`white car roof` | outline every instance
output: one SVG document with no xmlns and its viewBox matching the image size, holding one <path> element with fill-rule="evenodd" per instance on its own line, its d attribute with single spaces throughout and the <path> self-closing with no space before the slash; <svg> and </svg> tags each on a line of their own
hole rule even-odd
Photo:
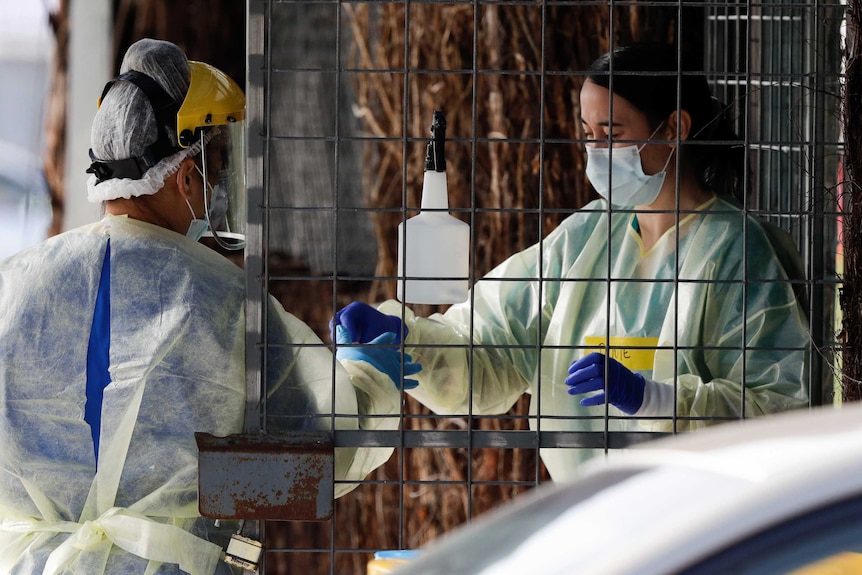
<svg viewBox="0 0 862 575">
<path fill-rule="evenodd" d="M 585 464 L 579 477 L 570 483 L 539 487 L 515 503 L 476 519 L 472 525 L 443 538 L 401 573 L 480 573 L 487 575 L 526 573 L 552 573 L 663 574 L 678 571 L 693 562 L 782 520 L 862 492 L 862 403 L 838 408 L 826 407 L 729 423 L 683 435 L 652 441 Z M 449 556 L 445 570 L 422 567 L 435 563 L 435 557 Z M 498 556 L 498 560 L 477 568 L 481 554 Z"/>
</svg>

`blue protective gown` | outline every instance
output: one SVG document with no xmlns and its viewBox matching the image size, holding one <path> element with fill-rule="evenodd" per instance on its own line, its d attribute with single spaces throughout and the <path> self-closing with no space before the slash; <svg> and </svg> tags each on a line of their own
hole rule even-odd
<svg viewBox="0 0 862 575">
<path fill-rule="evenodd" d="M 504 414 L 524 392 L 532 394 L 530 409 L 532 428 L 547 431 L 609 431 L 686 430 L 717 420 L 777 412 L 807 405 L 807 370 L 809 341 L 805 313 L 780 260 L 798 260 L 798 254 L 778 253 L 763 224 L 723 198 L 712 198 L 693 213 L 680 215 L 679 225 L 669 230 L 655 245 L 645 251 L 632 213 L 608 212 L 605 200 L 597 200 L 569 217 L 542 242 L 516 254 L 474 284 L 470 301 L 425 319 L 393 300 L 379 306 L 382 312 L 405 317 L 408 327 L 407 350 L 424 368 L 416 377 L 421 385 L 409 393 L 438 414 Z M 565 381 L 570 363 L 592 351 L 605 349 L 631 369 L 665 386 L 664 403 L 652 394 L 638 413 L 631 417 L 610 406 L 582 407 L 580 397 L 568 395 Z M 554 480 L 568 479 L 581 461 L 599 450 L 582 448 L 543 448 L 542 458 Z"/>
<path fill-rule="evenodd" d="M 82 575 L 152 573 L 221 573 L 228 568 L 218 559 L 227 534 L 199 516 L 197 498 L 197 449 L 193 433 L 204 432 L 219 436 L 242 432 L 245 407 L 245 273 L 219 254 L 172 231 L 124 217 L 108 217 L 98 223 L 64 233 L 0 262 L 0 455 L 0 573 L 22 574 L 57 573 Z M 307 415 L 337 413 L 336 428 L 397 429 L 397 417 L 364 418 L 364 414 L 388 415 L 399 411 L 400 394 L 387 377 L 363 362 L 338 363 L 310 329 L 271 298 L 267 403 L 272 429 L 330 428 L 333 418 Z M 388 459 L 392 449 L 340 449 L 336 449 L 335 478 L 357 481 Z M 336 484 L 336 496 L 351 490 L 356 484 Z M 98 468 L 93 446 L 98 442 Z"/>
</svg>

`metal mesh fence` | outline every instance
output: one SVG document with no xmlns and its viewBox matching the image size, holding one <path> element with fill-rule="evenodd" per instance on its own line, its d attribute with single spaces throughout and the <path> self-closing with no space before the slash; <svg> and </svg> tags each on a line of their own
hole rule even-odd
<svg viewBox="0 0 862 575">
<path fill-rule="evenodd" d="M 358 2 L 249 0 L 248 111 L 249 115 L 248 374 L 250 389 L 259 388 L 272 349 L 263 344 L 273 320 L 266 302 L 270 293 L 325 342 L 296 346 L 332 348 L 328 323 L 334 312 L 354 300 L 380 305 L 412 327 L 404 350 L 424 363 L 419 391 L 402 394 L 398 430 L 333 431 L 336 448 L 395 448 L 391 458 L 337 503 L 331 521 L 266 523 L 265 573 L 362 573 L 375 550 L 415 548 L 542 482 L 569 476 L 583 460 L 661 436 L 741 417 L 833 401 L 837 229 L 840 216 L 835 192 L 839 154 L 840 4 L 824 2 L 618 2 L 488 1 Z M 670 76 L 704 76 L 734 128 L 734 137 L 712 143 L 741 151 L 748 167 L 740 202 L 690 206 L 679 202 L 658 212 L 671 220 L 670 231 L 649 245 L 635 243 L 652 214 L 599 202 L 586 177 L 585 146 L 609 137 L 591 131 L 579 94 L 591 63 L 605 51 L 632 41 L 675 42 L 678 52 L 699 62 L 694 71 L 673 70 Z M 397 268 L 398 228 L 420 213 L 426 150 L 434 110 L 446 112 L 448 213 L 469 225 L 469 297 L 462 305 L 402 304 L 395 299 L 398 283 L 411 279 Z M 570 363 L 597 349 L 670 386 L 670 411 L 631 414 L 606 406 L 584 409 L 563 383 Z M 772 317 L 773 308 L 799 304 L 805 339 L 787 337 L 791 319 Z M 774 303 L 774 290 L 792 290 L 797 300 Z M 644 146 L 648 135 L 612 143 Z M 332 426 L 352 412 L 325 416 Z M 800 253 L 798 270 L 792 263 L 790 244 Z M 678 134 L 668 143 L 689 146 Z"/>
</svg>

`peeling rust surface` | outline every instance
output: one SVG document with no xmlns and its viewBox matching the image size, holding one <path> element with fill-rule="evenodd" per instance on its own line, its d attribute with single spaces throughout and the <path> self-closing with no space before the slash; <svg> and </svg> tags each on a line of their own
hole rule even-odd
<svg viewBox="0 0 862 575">
<path fill-rule="evenodd" d="M 281 435 L 241 434 L 221 438 L 202 433 L 195 433 L 199 451 L 199 509 L 202 515 L 210 518 L 264 520 L 326 520 L 332 516 L 334 453 L 332 442 L 327 433 L 303 433 Z"/>
</svg>

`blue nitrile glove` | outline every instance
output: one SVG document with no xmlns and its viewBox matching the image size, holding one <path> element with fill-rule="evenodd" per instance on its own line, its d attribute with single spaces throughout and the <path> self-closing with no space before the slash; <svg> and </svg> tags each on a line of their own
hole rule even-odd
<svg viewBox="0 0 862 575">
<path fill-rule="evenodd" d="M 336 359 L 343 360 L 365 361 L 370 364 L 390 378 L 397 388 L 407 390 L 416 388 L 419 384 L 417 380 L 411 379 L 404 379 L 401 386 L 402 367 L 401 356 L 396 341 L 396 334 L 392 332 L 385 332 L 366 344 L 359 346 L 351 346 L 352 342 L 346 328 L 339 324 L 336 328 L 336 344 L 337 342 Z M 412 362 L 412 357 L 408 354 L 404 354 L 403 372 L 404 376 L 414 375 L 423 369 L 420 364 Z"/>
<path fill-rule="evenodd" d="M 402 334 L 406 338 L 408 330 L 399 317 L 384 314 L 373 307 L 361 302 L 353 302 L 336 312 L 329 325 L 332 341 L 337 341 L 336 326 L 343 326 L 348 332 L 348 340 L 341 343 L 366 343 L 370 342 L 385 332 L 392 332 L 397 336 L 393 343 L 400 344 Z"/>
<path fill-rule="evenodd" d="M 612 358 L 608 358 L 603 354 L 594 352 L 572 363 L 568 371 L 570 375 L 566 378 L 565 383 L 569 387 L 568 394 L 575 395 L 595 391 L 602 392 L 583 399 L 579 403 L 584 406 L 590 406 L 601 405 L 607 402 L 615 406 L 629 415 L 635 414 L 639 410 L 643 403 L 646 382 L 643 376 L 628 369 L 620 363 Z M 605 395 L 605 362 L 606 358 L 608 363 L 607 368 L 607 401 Z"/>
</svg>

